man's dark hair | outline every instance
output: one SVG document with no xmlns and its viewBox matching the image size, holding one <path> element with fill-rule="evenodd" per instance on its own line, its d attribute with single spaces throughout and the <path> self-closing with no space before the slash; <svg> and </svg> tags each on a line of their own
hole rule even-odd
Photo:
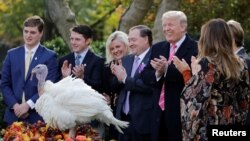
<svg viewBox="0 0 250 141">
<path fill-rule="evenodd" d="M 82 36 L 86 39 L 92 38 L 93 35 L 92 30 L 89 26 L 85 25 L 76 25 L 78 26 L 73 26 L 75 27 L 71 28 L 71 31 L 73 31 L 77 33 L 82 34 Z"/>
<path fill-rule="evenodd" d="M 149 45 L 152 46 L 153 39 L 152 34 L 152 32 L 150 28 L 144 25 L 139 25 L 135 26 L 131 28 L 130 27 L 130 31 L 136 29 L 138 29 L 140 32 L 140 36 L 142 37 L 146 37 L 147 36 L 148 37 Z"/>
</svg>

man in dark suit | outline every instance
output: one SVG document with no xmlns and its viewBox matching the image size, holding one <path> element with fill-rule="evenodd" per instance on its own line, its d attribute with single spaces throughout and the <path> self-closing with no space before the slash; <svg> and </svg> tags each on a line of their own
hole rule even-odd
<svg viewBox="0 0 250 141">
<path fill-rule="evenodd" d="M 15 121 L 25 121 L 30 123 L 34 123 L 42 119 L 35 110 L 34 108 L 36 101 L 38 98 L 37 81 L 36 77 L 30 80 L 31 72 L 32 68 L 39 64 L 43 64 L 47 65 L 48 69 L 48 75 L 46 79 L 55 82 L 58 76 L 57 62 L 56 53 L 44 47 L 40 43 L 43 33 L 44 22 L 39 16 L 33 16 L 26 19 L 24 23 L 23 33 L 23 37 L 25 44 L 22 46 L 15 48 L 9 50 L 3 63 L 2 74 L 2 80 L 1 84 L 3 95 L 4 101 L 7 106 L 4 117 L 4 121 L 6 121 L 8 125 L 12 124 Z"/>
<path fill-rule="evenodd" d="M 94 54 L 90 49 L 90 45 L 92 41 L 92 37 L 93 35 L 92 31 L 90 27 L 86 25 L 76 25 L 78 26 L 74 26 L 71 30 L 70 37 L 70 41 L 71 47 L 73 52 L 72 52 L 65 56 L 59 59 L 59 67 L 61 74 L 59 78 L 63 78 L 72 74 L 76 77 L 78 78 L 82 78 L 86 84 L 90 86 L 94 89 L 100 92 L 102 79 L 101 80 L 103 65 L 104 67 L 104 59 Z M 103 139 L 104 137 L 104 126 L 103 124 L 98 122 L 99 121 L 94 121 L 90 123 L 98 132 L 101 136 Z"/>
<path fill-rule="evenodd" d="M 80 25 L 73 27 L 71 30 L 70 40 L 71 46 L 73 52 L 72 52 L 65 56 L 59 59 L 59 68 L 61 73 L 60 78 L 62 78 L 68 76 L 72 74 L 78 78 L 81 78 L 89 85 L 94 89 L 98 91 L 100 90 L 101 82 L 101 74 L 104 63 L 104 59 L 94 54 L 90 49 L 90 45 L 92 41 L 92 38 L 93 34 L 91 28 L 85 25 Z"/>
<path fill-rule="evenodd" d="M 149 87 L 144 84 L 141 79 L 140 74 L 149 60 L 150 52 L 150 47 L 152 44 L 152 33 L 150 29 L 146 26 L 142 25 L 137 26 L 133 27 L 129 30 L 129 45 L 132 54 L 124 57 L 118 65 L 113 63 L 111 66 L 112 71 L 116 76 L 119 81 L 125 85 L 118 96 L 116 115 L 117 118 L 125 121 L 129 121 L 129 127 L 124 130 L 124 134 L 119 134 L 119 141 L 150 141 L 151 137 L 150 133 L 151 127 L 153 106 L 152 95 L 153 90 Z"/>
<path fill-rule="evenodd" d="M 187 20 L 186 16 L 183 12 L 179 11 L 169 11 L 163 14 L 162 19 L 163 30 L 166 40 L 153 45 L 150 59 L 150 63 L 146 67 L 142 73 L 142 78 L 145 83 L 154 87 L 155 87 L 154 96 L 154 101 L 155 107 L 154 114 L 154 118 L 152 130 L 152 141 L 182 141 L 181 132 L 180 107 L 180 95 L 182 90 L 184 86 L 184 81 L 182 76 L 176 68 L 172 62 L 172 57 L 176 56 L 181 59 L 185 59 L 190 66 L 191 60 L 191 56 L 196 56 L 198 52 L 197 49 L 197 42 L 193 40 L 186 34 L 187 24 Z"/>
<path fill-rule="evenodd" d="M 234 38 L 236 45 L 235 47 L 234 45 L 234 49 L 233 47 L 235 53 L 244 59 L 247 65 L 249 70 L 250 70 L 250 58 L 246 51 L 244 47 L 244 31 L 239 22 L 233 20 L 229 20 L 227 23 Z"/>
<path fill-rule="evenodd" d="M 249 73 L 250 71 L 250 58 L 248 54 L 247 54 L 245 49 L 244 46 L 244 31 L 239 22 L 233 20 L 229 20 L 227 23 L 234 38 L 236 44 L 237 45 L 233 48 L 235 53 L 245 60 L 246 64 L 248 68 Z M 249 125 L 250 125 L 250 105 L 249 108 L 247 118 L 246 124 Z"/>
</svg>

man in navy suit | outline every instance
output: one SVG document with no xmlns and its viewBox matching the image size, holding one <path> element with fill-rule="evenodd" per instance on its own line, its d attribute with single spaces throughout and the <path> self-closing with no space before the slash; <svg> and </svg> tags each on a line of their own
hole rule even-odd
<svg viewBox="0 0 250 141">
<path fill-rule="evenodd" d="M 153 100 L 155 105 L 153 126 L 152 129 L 152 141 L 181 141 L 182 139 L 181 134 L 180 105 L 180 95 L 182 90 L 184 86 L 184 82 L 183 78 L 181 74 L 175 67 L 171 60 L 174 55 L 181 59 L 185 59 L 190 66 L 191 60 L 191 56 L 196 56 L 198 52 L 197 49 L 197 42 L 192 39 L 186 34 L 187 26 L 187 20 L 186 16 L 183 12 L 179 11 L 169 11 L 164 13 L 162 17 L 162 22 L 163 30 L 166 41 L 160 42 L 153 45 L 150 59 L 150 63 L 146 67 L 142 73 L 142 78 L 145 83 L 155 87 L 154 96 Z M 162 100 L 165 102 L 160 102 L 161 94 L 163 94 Z"/>
<path fill-rule="evenodd" d="M 23 36 L 24 42 L 25 44 L 19 47 L 15 48 L 9 50 L 3 63 L 2 74 L 2 80 L 1 84 L 3 95 L 4 101 L 7 106 L 4 117 L 4 121 L 6 121 L 8 125 L 12 124 L 15 121 L 25 121 L 30 123 L 34 123 L 42 119 L 35 110 L 34 108 L 36 101 L 38 98 L 37 82 L 38 82 L 36 78 L 30 79 L 31 75 L 31 70 L 38 64 L 43 64 L 47 65 L 49 71 L 46 79 L 55 82 L 58 76 L 57 62 L 57 58 L 56 53 L 46 48 L 39 43 L 41 39 L 43 34 L 44 23 L 42 19 L 38 16 L 33 16 L 28 18 L 24 21 Z"/>
<path fill-rule="evenodd" d="M 124 57 L 118 65 L 113 63 L 111 66 L 112 71 L 116 76 L 120 83 L 124 84 L 123 88 L 118 96 L 116 115 L 117 118 L 126 121 L 130 123 L 128 128 L 124 129 L 124 134 L 119 134 L 119 141 L 150 141 L 151 137 L 150 131 L 151 131 L 152 114 L 153 108 L 152 94 L 153 90 L 149 87 L 145 85 L 142 81 L 140 73 L 142 72 L 146 64 L 148 63 L 150 54 L 150 48 L 152 44 L 152 33 L 150 29 L 146 26 L 142 25 L 137 26 L 133 27 L 129 30 L 129 46 L 132 54 Z"/>
<path fill-rule="evenodd" d="M 104 66 L 104 59 L 94 54 L 90 49 L 90 45 L 92 41 L 93 32 L 92 31 L 90 27 L 86 25 L 76 25 L 78 26 L 74 26 L 71 30 L 70 37 L 70 41 L 71 47 L 73 52 L 72 52 L 65 56 L 59 59 L 59 68 L 61 73 L 60 78 L 63 78 L 72 74 L 76 77 L 79 78 L 83 79 L 85 83 L 92 87 L 94 89 L 100 92 L 101 88 L 102 78 L 102 70 Z M 94 121 L 90 123 L 97 131 L 98 129 L 99 134 L 104 138 L 104 126 L 103 124 L 98 122 L 99 121 Z"/>
<path fill-rule="evenodd" d="M 233 48 L 235 53 L 245 60 L 246 64 L 248 68 L 249 73 L 250 71 L 250 58 L 246 51 L 244 47 L 244 31 L 240 23 L 236 21 L 232 20 L 229 20 L 227 23 L 231 31 L 235 41 L 236 44 L 237 45 Z M 250 125 L 250 105 L 249 107 L 246 123 L 248 125 Z"/>
<path fill-rule="evenodd" d="M 104 59 L 94 54 L 90 49 L 90 45 L 92 41 L 92 38 L 93 34 L 91 28 L 86 25 L 77 25 L 71 29 L 70 41 L 72 50 L 74 52 L 72 52 L 65 56 L 59 59 L 59 68 L 61 73 L 60 78 L 62 78 L 68 76 L 72 74 L 77 78 L 81 78 L 89 85 L 94 89 L 98 91 L 100 91 L 101 83 L 101 74 L 104 63 Z"/>
</svg>

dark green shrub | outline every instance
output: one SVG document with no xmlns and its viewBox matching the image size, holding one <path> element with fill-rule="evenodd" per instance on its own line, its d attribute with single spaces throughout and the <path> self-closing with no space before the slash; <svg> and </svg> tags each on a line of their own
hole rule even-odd
<svg viewBox="0 0 250 141">
<path fill-rule="evenodd" d="M 55 37 L 55 38 L 49 41 L 45 41 L 43 44 L 48 48 L 55 51 L 57 53 L 58 57 L 61 57 L 65 55 L 70 52 L 69 48 L 67 47 L 65 42 L 64 41 L 61 37 Z"/>
<path fill-rule="evenodd" d="M 94 41 L 91 45 L 91 50 L 95 53 L 100 56 L 105 57 L 105 42 L 103 41 Z"/>
</svg>

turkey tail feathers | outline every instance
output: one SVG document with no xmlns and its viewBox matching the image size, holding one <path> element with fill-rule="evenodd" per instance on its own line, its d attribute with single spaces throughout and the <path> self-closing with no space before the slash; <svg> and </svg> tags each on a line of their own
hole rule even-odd
<svg viewBox="0 0 250 141">
<path fill-rule="evenodd" d="M 102 113 L 100 118 L 99 116 L 100 121 L 102 121 L 108 125 L 113 124 L 120 133 L 124 133 L 123 132 L 121 128 L 127 128 L 129 126 L 129 122 L 119 120 L 114 117 L 112 112 L 109 110 L 105 110 L 103 113 L 103 115 Z"/>
<path fill-rule="evenodd" d="M 123 128 L 127 128 L 129 126 L 129 122 L 121 121 L 114 118 L 113 120 L 113 124 L 120 133 L 122 133 L 124 132 L 120 129 Z"/>
</svg>

